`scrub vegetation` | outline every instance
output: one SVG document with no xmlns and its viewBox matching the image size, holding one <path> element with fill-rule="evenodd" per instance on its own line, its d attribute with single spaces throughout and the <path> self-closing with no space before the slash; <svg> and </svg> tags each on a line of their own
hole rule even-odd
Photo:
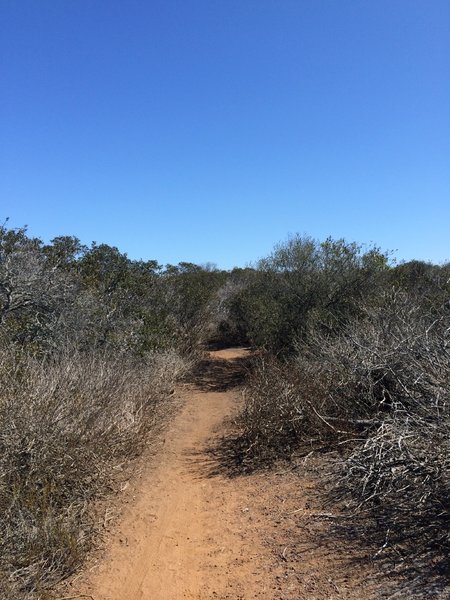
<svg viewBox="0 0 450 600">
<path fill-rule="evenodd" d="M 96 500 L 105 498 L 114 487 L 124 464 L 137 455 L 152 438 L 169 413 L 174 383 L 196 362 L 200 345 L 206 334 L 206 313 L 217 288 L 223 283 L 224 275 L 211 268 L 184 263 L 163 268 L 155 261 L 143 262 L 130 260 L 116 248 L 102 244 L 84 248 L 75 237 L 58 237 L 48 245 L 29 237 L 24 229 L 12 230 L 3 225 L 0 229 L 0 595 L 3 600 L 42 596 L 57 582 L 79 568 L 93 541 L 97 523 L 94 510 Z"/>
<path fill-rule="evenodd" d="M 338 522 L 335 533 L 369 548 L 369 556 L 381 562 L 383 574 L 392 573 L 402 597 L 438 597 L 448 582 L 450 547 L 450 330 L 450 265 L 436 266 L 415 260 L 395 267 L 381 250 L 329 239 L 321 243 L 306 237 L 294 236 L 276 247 L 271 255 L 258 263 L 257 268 L 228 282 L 227 316 L 220 328 L 223 333 L 259 348 L 260 352 L 245 392 L 245 407 L 240 417 L 241 435 L 238 441 L 239 461 L 250 467 L 270 465 L 274 460 L 315 453 L 326 457 L 324 479 L 330 502 L 341 507 L 345 516 Z"/>
<path fill-rule="evenodd" d="M 76 237 L 57 237 L 49 245 L 28 236 L 26 229 L 9 229 L 6 224 L 0 227 L 0 596 L 6 599 L 45 598 L 55 584 L 79 568 L 92 545 L 98 523 L 95 505 L 117 487 L 118 472 L 152 440 L 169 413 L 174 384 L 194 366 L 206 344 L 252 346 L 256 352 L 244 392 L 244 406 L 238 420 L 240 434 L 236 442 L 236 458 L 243 469 L 268 468 L 280 459 L 289 460 L 312 454 L 323 457 L 326 500 L 339 506 L 343 517 L 336 522 L 335 534 L 367 548 L 371 557 L 382 562 L 384 573 L 394 573 L 402 597 L 437 597 L 445 587 L 450 555 L 450 419 L 449 332 L 450 266 L 413 261 L 395 266 L 389 255 L 376 248 L 330 239 L 321 242 L 304 236 L 292 236 L 254 266 L 229 272 L 189 263 L 161 266 L 155 261 L 133 261 L 114 247 L 103 244 L 82 245 Z"/>
</svg>

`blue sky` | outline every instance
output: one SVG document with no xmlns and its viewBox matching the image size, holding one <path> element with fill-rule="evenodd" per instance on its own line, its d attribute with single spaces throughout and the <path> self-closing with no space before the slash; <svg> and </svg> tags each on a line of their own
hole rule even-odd
<svg viewBox="0 0 450 600">
<path fill-rule="evenodd" d="M 157 259 L 162 263 L 213 261 L 223 268 L 242 265 L 267 254 L 275 243 L 298 231 L 321 239 L 329 236 L 378 245 L 394 252 L 399 259 L 450 260 L 450 2 L 441 0 L 0 0 L 0 220 L 9 217 L 11 226 L 28 225 L 30 233 L 47 241 L 56 235 L 75 234 L 86 244 L 94 240 L 117 246 L 133 258 Z"/>
</svg>

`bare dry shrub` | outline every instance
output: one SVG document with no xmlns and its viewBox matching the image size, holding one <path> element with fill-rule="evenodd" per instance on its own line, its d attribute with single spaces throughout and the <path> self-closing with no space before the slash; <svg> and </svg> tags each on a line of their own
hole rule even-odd
<svg viewBox="0 0 450 600">
<path fill-rule="evenodd" d="M 297 356 L 285 363 L 271 357 L 262 358 L 246 390 L 246 404 L 242 419 L 250 445 L 280 445 L 282 438 L 290 445 L 295 441 L 319 441 L 323 443 L 358 438 L 379 427 L 386 417 L 394 415 L 398 418 L 434 420 L 448 410 L 449 353 L 448 340 L 449 315 L 447 305 L 424 314 L 420 304 L 404 293 L 393 292 L 385 294 L 376 307 L 361 305 L 360 310 L 364 317 L 352 320 L 337 335 L 331 336 L 316 330 L 310 331 L 307 340 L 297 347 Z"/>
<path fill-rule="evenodd" d="M 159 354 L 139 359 L 124 355 L 113 356 L 94 354 L 66 353 L 55 358 L 37 359 L 4 347 L 0 353 L 0 582 L 2 596 L 19 598 L 45 588 L 78 567 L 91 544 L 93 528 L 91 502 L 109 491 L 115 468 L 141 450 L 148 433 L 164 416 L 164 399 L 172 389 L 174 379 L 184 372 L 185 364 L 175 353 Z"/>
<path fill-rule="evenodd" d="M 389 564 L 404 580 L 404 593 L 416 597 L 439 597 L 448 580 L 450 569 L 450 375 L 449 313 L 446 305 L 424 312 L 419 303 L 409 296 L 398 294 L 389 298 L 382 314 L 378 313 L 348 335 L 340 356 L 352 346 L 358 348 L 359 371 L 363 373 L 376 426 L 364 431 L 366 439 L 351 443 L 352 450 L 333 470 L 334 482 L 331 498 L 340 501 L 344 500 L 354 516 L 352 530 L 359 540 L 369 539 L 379 545 L 376 558 Z M 358 365 L 355 359 L 353 370 L 357 370 Z M 380 336 L 381 322 L 385 328 Z"/>
<path fill-rule="evenodd" d="M 442 584 L 442 574 L 449 569 L 450 541 L 448 534 L 450 527 L 450 382 L 449 305 L 425 304 L 405 292 L 391 290 L 375 302 L 361 304 L 358 318 L 343 326 L 339 334 L 331 336 L 312 330 L 294 358 L 285 364 L 269 359 L 261 363 L 247 389 L 242 422 L 248 455 L 261 459 L 289 453 L 303 445 L 337 450 L 331 475 L 333 501 L 344 501 L 358 524 L 363 516 L 375 525 L 370 536 L 371 542 L 378 542 L 384 557 L 396 555 L 398 561 L 410 574 L 419 572 L 422 579 L 436 575 L 435 587 Z M 367 529 L 355 524 L 360 540 L 368 540 Z"/>
<path fill-rule="evenodd" d="M 438 598 L 448 584 L 448 574 L 450 570 L 450 429 L 448 416 L 441 423 L 405 421 L 389 418 L 362 444 L 355 447 L 349 456 L 333 465 L 327 475 L 332 477 L 330 501 L 340 503 L 344 501 L 347 508 L 347 518 L 335 529 L 346 540 L 351 539 L 353 543 L 372 547 L 372 558 L 378 562 L 384 573 L 401 576 L 403 596 L 419 598 Z"/>
<path fill-rule="evenodd" d="M 244 392 L 244 408 L 238 419 L 242 429 L 242 436 L 247 460 L 269 461 L 276 457 L 289 455 L 298 444 L 304 425 L 304 418 L 303 405 L 299 392 L 298 379 L 287 366 L 269 355 L 265 355 L 255 359 L 253 368 L 250 372 Z"/>
</svg>

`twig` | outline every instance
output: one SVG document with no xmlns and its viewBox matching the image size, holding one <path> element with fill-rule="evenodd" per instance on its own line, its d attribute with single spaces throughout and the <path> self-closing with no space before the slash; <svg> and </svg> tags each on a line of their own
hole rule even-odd
<svg viewBox="0 0 450 600">
<path fill-rule="evenodd" d="M 301 465 L 297 463 L 296 463 L 291 467 L 283 471 L 278 471 L 273 474 L 278 475 L 283 475 L 287 473 L 291 472 L 297 468 L 299 468 Z"/>
<path fill-rule="evenodd" d="M 295 514 L 301 511 L 302 511 L 306 510 L 304 508 L 300 508 L 298 509 L 297 509 L 289 513 L 286 514 L 289 515 Z"/>
<path fill-rule="evenodd" d="M 388 539 L 390 531 L 390 529 L 388 529 L 386 533 L 385 540 L 384 544 L 379 549 L 375 554 L 373 557 L 374 558 L 375 558 L 381 554 L 383 550 L 387 547 L 388 543 Z"/>
<path fill-rule="evenodd" d="M 308 404 L 319 419 L 324 422 L 327 426 L 337 433 L 346 434 L 352 435 L 351 434 L 351 432 L 337 429 L 330 423 L 321 415 L 318 412 L 310 401 L 307 401 Z"/>
<path fill-rule="evenodd" d="M 90 600 L 95 600 L 93 596 L 88 594 L 79 594 L 81 595 L 68 596 L 58 599 L 61 600 L 73 600 L 82 598 Z"/>
</svg>

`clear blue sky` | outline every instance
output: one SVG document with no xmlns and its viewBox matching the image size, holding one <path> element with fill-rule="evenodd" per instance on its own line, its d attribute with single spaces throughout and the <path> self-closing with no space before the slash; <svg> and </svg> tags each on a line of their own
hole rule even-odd
<svg viewBox="0 0 450 600">
<path fill-rule="evenodd" d="M 94 240 L 116 245 L 133 258 L 155 258 L 164 263 L 212 261 L 225 268 L 257 260 L 291 232 L 307 233 L 317 238 L 340 237 L 396 250 L 399 259 L 417 258 L 438 261 L 450 260 L 450 2 L 443 0 L 0 0 L 0 219 L 9 216 L 12 227 L 28 224 L 30 233 L 47 240 L 57 235 L 74 234 L 87 244 Z"/>
</svg>

